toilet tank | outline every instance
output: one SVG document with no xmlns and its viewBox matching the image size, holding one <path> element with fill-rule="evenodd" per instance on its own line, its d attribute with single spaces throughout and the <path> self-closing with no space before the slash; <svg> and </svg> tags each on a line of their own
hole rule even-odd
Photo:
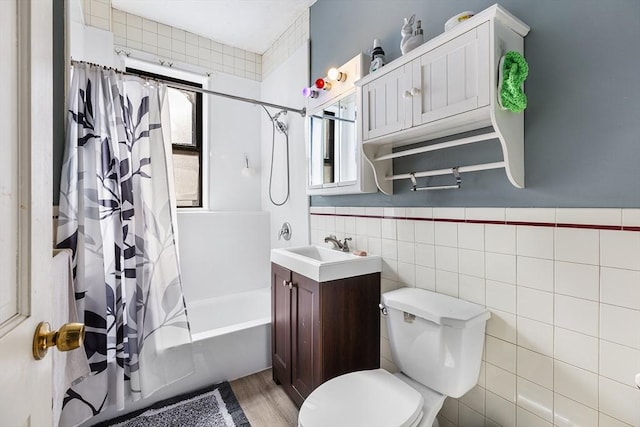
<svg viewBox="0 0 640 427">
<path fill-rule="evenodd" d="M 481 306 L 449 296 L 417 288 L 403 288 L 382 294 L 382 300 L 387 312 L 386 320 L 392 354 L 395 363 L 405 375 L 442 394 L 457 398 L 469 391 L 478 381 L 484 341 L 486 321 L 490 318 L 490 312 Z"/>
</svg>

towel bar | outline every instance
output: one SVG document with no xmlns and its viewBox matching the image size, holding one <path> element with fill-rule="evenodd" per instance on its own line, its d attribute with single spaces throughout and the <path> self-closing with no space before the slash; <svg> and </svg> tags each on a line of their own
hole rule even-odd
<svg viewBox="0 0 640 427">
<path fill-rule="evenodd" d="M 432 176 L 447 175 L 452 173 L 453 168 L 445 168 L 447 169 L 442 169 L 404 174 L 386 176 L 384 179 L 388 181 L 403 179 L 411 179 L 412 174 L 415 178 Z M 465 166 L 456 167 L 459 173 L 478 171 L 505 168 L 505 161 L 496 162 Z"/>
<path fill-rule="evenodd" d="M 417 187 L 416 178 L 414 173 L 410 173 L 410 179 L 413 186 L 412 191 L 427 191 L 438 190 L 455 189 L 459 189 L 461 186 L 461 178 L 457 167 L 451 169 L 451 174 L 452 172 L 456 179 L 456 184 L 450 185 L 435 186 L 431 186 Z"/>
<path fill-rule="evenodd" d="M 378 161 L 418 154 L 448 148 L 484 141 L 499 138 L 498 132 L 489 132 L 483 134 L 462 138 L 412 149 L 405 150 L 375 157 L 373 160 Z"/>
</svg>

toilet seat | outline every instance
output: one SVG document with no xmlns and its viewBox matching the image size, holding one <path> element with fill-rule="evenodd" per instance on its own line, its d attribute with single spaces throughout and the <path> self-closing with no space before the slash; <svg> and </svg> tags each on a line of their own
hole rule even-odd
<svg viewBox="0 0 640 427">
<path fill-rule="evenodd" d="M 422 417 L 423 399 L 421 394 L 401 380 L 383 369 L 360 371 L 347 374 L 334 378 L 323 384 L 311 393 L 304 402 L 299 412 L 298 427 L 338 427 L 342 426 L 357 427 L 408 427 L 417 425 Z"/>
</svg>

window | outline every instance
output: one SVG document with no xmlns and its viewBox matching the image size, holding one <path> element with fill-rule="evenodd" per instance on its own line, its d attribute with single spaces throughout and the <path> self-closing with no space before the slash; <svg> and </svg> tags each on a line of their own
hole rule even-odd
<svg viewBox="0 0 640 427">
<path fill-rule="evenodd" d="M 178 207 L 202 207 L 202 180 L 203 174 L 202 170 L 203 108 L 202 93 L 193 91 L 168 87 L 167 92 L 171 121 L 171 138 L 176 198 Z M 191 86 L 195 88 L 202 88 L 201 84 L 169 77 L 127 67 L 127 71 L 141 75 Z"/>
</svg>

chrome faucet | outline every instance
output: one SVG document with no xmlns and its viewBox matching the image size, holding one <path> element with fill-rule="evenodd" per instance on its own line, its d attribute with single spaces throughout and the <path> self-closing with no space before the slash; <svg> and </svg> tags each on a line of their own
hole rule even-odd
<svg viewBox="0 0 640 427">
<path fill-rule="evenodd" d="M 350 252 L 350 247 L 349 249 L 348 241 L 350 241 L 353 239 L 350 237 L 345 237 L 344 241 L 342 242 L 338 239 L 337 239 L 335 235 L 330 235 L 324 238 L 325 243 L 331 242 L 333 246 L 333 249 L 338 250 L 345 252 Z"/>
</svg>

